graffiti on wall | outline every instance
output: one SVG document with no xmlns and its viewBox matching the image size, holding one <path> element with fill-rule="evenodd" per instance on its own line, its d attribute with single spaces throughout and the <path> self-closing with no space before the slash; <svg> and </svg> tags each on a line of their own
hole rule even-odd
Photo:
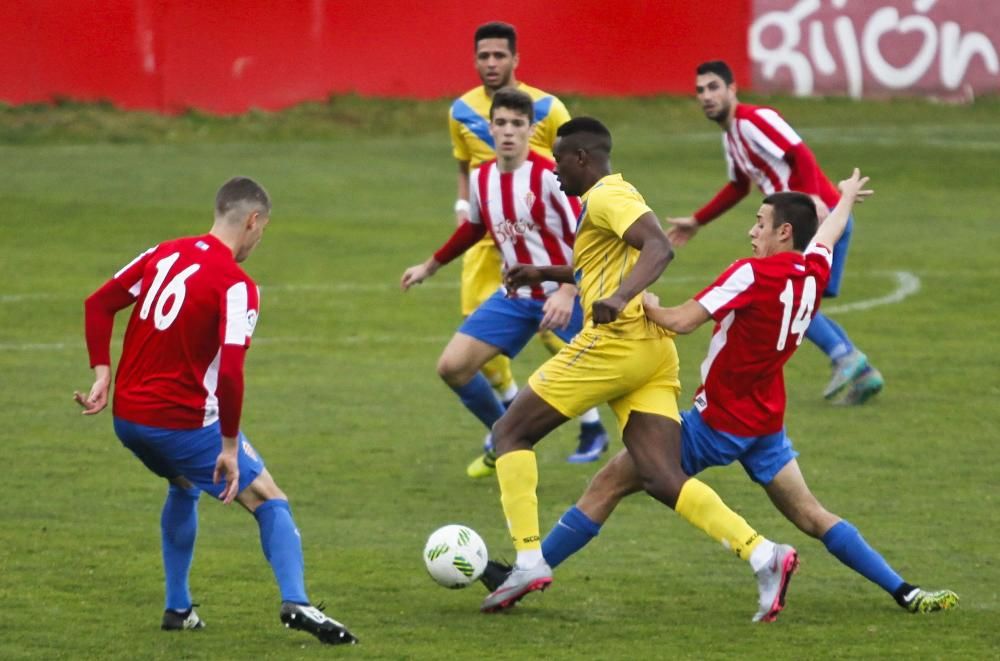
<svg viewBox="0 0 1000 661">
<path fill-rule="evenodd" d="M 1000 92 L 1000 2 L 986 0 L 755 0 L 748 46 L 754 73 L 754 88 L 766 91 L 789 91 L 799 95 L 824 94 L 847 94 L 856 98 L 871 94 L 918 93 L 968 96 L 975 92 Z"/>
</svg>

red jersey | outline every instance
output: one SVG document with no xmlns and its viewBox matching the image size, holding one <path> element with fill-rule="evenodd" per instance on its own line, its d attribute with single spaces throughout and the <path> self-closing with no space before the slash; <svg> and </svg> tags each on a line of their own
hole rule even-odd
<svg viewBox="0 0 1000 661">
<path fill-rule="evenodd" d="M 488 232 L 499 250 L 507 268 L 519 263 L 540 266 L 572 264 L 574 240 L 580 206 L 578 198 L 566 196 L 553 172 L 555 162 L 531 150 L 524 163 L 513 172 L 500 172 L 495 158 L 484 163 L 470 175 L 470 215 L 467 227 L 461 227 L 434 256 L 443 265 L 472 245 Z M 558 282 L 546 281 L 534 286 L 525 286 L 513 293 L 517 297 L 544 300 L 561 286 Z"/>
<path fill-rule="evenodd" d="M 833 253 L 823 245 L 812 245 L 804 253 L 784 252 L 763 258 L 749 258 L 736 261 L 711 285 L 694 297 L 717 321 L 706 358 L 701 365 L 701 384 L 693 401 L 706 422 L 717 430 L 742 436 L 758 436 L 778 432 L 783 428 L 786 399 L 782 368 L 801 342 L 818 307 L 830 274 Z"/>
<path fill-rule="evenodd" d="M 751 180 L 766 195 L 777 192 L 794 191 L 819 196 L 831 210 L 838 202 L 839 194 L 835 186 L 824 174 L 811 151 L 796 132 L 774 108 L 738 103 L 732 121 L 727 131 L 723 133 L 722 140 L 730 182 L 704 207 L 693 215 L 699 223 L 705 223 L 720 215 L 742 199 L 749 191 Z"/>
<path fill-rule="evenodd" d="M 231 249 L 215 237 L 209 234 L 165 242 L 135 258 L 86 301 L 86 331 L 91 364 L 110 364 L 109 347 L 114 312 L 134 303 L 116 375 L 113 415 L 139 424 L 172 429 L 191 429 L 207 426 L 220 419 L 223 435 L 234 436 L 238 433 L 243 393 L 243 361 L 259 312 L 259 289 L 235 261 Z"/>
</svg>

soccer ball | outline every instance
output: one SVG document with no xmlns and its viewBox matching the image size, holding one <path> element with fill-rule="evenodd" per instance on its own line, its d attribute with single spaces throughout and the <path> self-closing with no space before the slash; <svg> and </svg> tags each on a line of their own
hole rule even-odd
<svg viewBox="0 0 1000 661">
<path fill-rule="evenodd" d="M 479 578 L 485 569 L 488 559 L 487 548 L 481 537 L 469 527 L 456 524 L 451 524 L 442 527 L 433 532 L 428 539 L 423 552 L 426 568 L 431 577 L 439 584 L 448 588 L 456 589 L 465 587 Z"/>
</svg>

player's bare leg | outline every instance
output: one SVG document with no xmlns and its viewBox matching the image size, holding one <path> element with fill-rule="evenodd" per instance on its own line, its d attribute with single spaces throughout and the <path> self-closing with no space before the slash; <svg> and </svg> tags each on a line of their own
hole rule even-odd
<svg viewBox="0 0 1000 661">
<path fill-rule="evenodd" d="M 954 608 L 959 602 L 958 596 L 951 590 L 928 591 L 906 582 L 862 536 L 850 523 L 825 509 L 810 491 L 804 479 L 797 461 L 793 459 L 781 469 L 772 481 L 764 488 L 777 509 L 803 532 L 823 542 L 829 552 L 850 568 L 880 586 L 893 597 L 900 606 L 913 613 L 925 613 Z"/>
<path fill-rule="evenodd" d="M 651 495 L 673 509 L 685 519 L 750 563 L 758 582 L 759 606 L 753 621 L 773 621 L 783 608 L 788 582 L 798 565 L 797 552 L 791 546 L 775 544 L 762 536 L 726 505 L 714 490 L 699 480 L 687 476 L 682 467 L 681 456 L 681 423 L 662 416 L 632 411 L 623 434 L 625 445 L 632 457 L 644 488 Z"/>
<path fill-rule="evenodd" d="M 504 412 L 504 407 L 497 398 L 489 382 L 481 372 L 482 367 L 501 354 L 499 348 L 486 342 L 462 333 L 456 333 L 449 342 L 438 361 L 437 372 L 442 379 L 458 396 L 464 406 L 489 430 Z M 474 478 L 488 477 L 494 473 L 496 456 L 492 447 L 484 447 L 484 453 L 467 466 L 467 474 Z"/>
</svg>

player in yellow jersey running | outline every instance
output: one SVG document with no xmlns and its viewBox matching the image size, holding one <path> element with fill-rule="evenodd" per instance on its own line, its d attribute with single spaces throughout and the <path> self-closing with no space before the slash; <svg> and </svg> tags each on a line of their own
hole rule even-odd
<svg viewBox="0 0 1000 661">
<path fill-rule="evenodd" d="M 491 612 L 509 608 L 529 592 L 546 588 L 552 582 L 552 572 L 541 552 L 537 496 L 538 470 L 533 446 L 549 432 L 586 409 L 606 401 L 615 413 L 625 446 L 648 493 L 753 565 L 774 566 L 774 580 L 767 581 L 768 599 L 777 604 L 798 561 L 794 548 L 769 542 L 732 511 L 708 485 L 685 474 L 681 465 L 681 432 L 677 399 L 680 390 L 677 353 L 670 333 L 648 320 L 642 306 L 642 292 L 660 276 L 672 257 L 672 248 L 656 216 L 635 188 L 610 169 L 611 134 L 596 118 L 578 117 L 559 127 L 554 153 L 560 186 L 569 195 L 582 195 L 583 204 L 571 265 L 542 267 L 519 264 L 507 272 L 508 288 L 549 280 L 577 283 L 585 316 L 583 329 L 567 346 L 538 369 L 494 428 L 498 458 L 496 464 L 502 505 L 518 555 L 510 576 L 485 599 L 480 610 Z"/>
<path fill-rule="evenodd" d="M 469 175 L 472 170 L 496 157 L 494 141 L 489 130 L 491 104 L 494 93 L 503 87 L 514 87 L 528 94 L 533 102 L 535 128 L 529 140 L 530 149 L 550 158 L 557 128 L 571 118 L 564 104 L 555 96 L 517 81 L 514 75 L 519 62 L 516 29 L 512 25 L 501 22 L 491 22 L 479 26 L 474 34 L 475 66 L 482 84 L 470 90 L 454 101 L 449 112 L 449 128 L 454 156 L 458 164 L 457 197 L 454 210 L 458 227 L 469 218 Z M 487 236 L 463 255 L 461 282 L 461 309 L 463 316 L 468 316 L 499 289 L 502 276 L 502 259 L 491 238 Z M 596 461 L 608 446 L 608 438 L 596 408 L 582 413 L 578 449 L 567 459 L 574 463 Z M 484 366 L 481 373 L 505 406 L 512 400 L 517 391 L 508 356 L 499 355 Z M 466 470 L 470 477 L 484 477 L 494 474 L 492 439 L 488 435 L 484 454 L 473 461 Z M 564 344 L 555 334 L 546 331 L 540 335 L 550 351 L 555 354 Z"/>
</svg>

